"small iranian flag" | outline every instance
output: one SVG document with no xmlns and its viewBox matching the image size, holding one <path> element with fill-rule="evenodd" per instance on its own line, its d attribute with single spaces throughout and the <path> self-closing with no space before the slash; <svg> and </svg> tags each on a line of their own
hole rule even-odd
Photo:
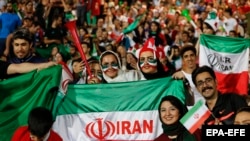
<svg viewBox="0 0 250 141">
<path fill-rule="evenodd" d="M 210 115 L 211 113 L 205 104 L 202 100 L 200 100 L 180 119 L 180 121 L 188 131 L 192 134 L 199 128 Z"/>
<path fill-rule="evenodd" d="M 200 39 L 200 43 L 199 64 L 201 66 L 206 65 L 212 67 L 215 72 L 217 78 L 218 84 L 218 90 L 223 93 L 236 93 L 242 95 L 247 95 L 248 87 L 248 65 L 249 53 L 250 41 L 249 39 L 237 38 L 224 37 L 211 35 L 201 35 Z"/>
</svg>

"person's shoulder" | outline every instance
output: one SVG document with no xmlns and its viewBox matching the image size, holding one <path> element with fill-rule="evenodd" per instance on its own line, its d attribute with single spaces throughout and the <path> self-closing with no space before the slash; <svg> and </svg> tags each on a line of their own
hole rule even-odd
<svg viewBox="0 0 250 141">
<path fill-rule="evenodd" d="M 166 134 L 163 133 L 155 139 L 153 140 L 156 141 L 171 141 Z"/>
<path fill-rule="evenodd" d="M 16 131 L 26 131 L 27 130 L 28 132 L 28 126 L 21 126 L 17 128 Z"/>
<path fill-rule="evenodd" d="M 221 97 L 233 99 L 235 99 L 235 100 L 244 98 L 245 97 L 239 94 L 233 93 L 224 93 L 226 94 L 221 94 Z"/>
<path fill-rule="evenodd" d="M 50 132 L 50 136 L 48 140 L 49 141 L 63 141 L 62 137 L 57 133 L 55 131 L 51 130 Z"/>
<path fill-rule="evenodd" d="M 28 126 L 20 126 L 22 127 L 18 127 L 14 133 L 12 137 L 11 141 L 20 141 L 25 140 L 29 138 L 29 133 Z"/>
</svg>

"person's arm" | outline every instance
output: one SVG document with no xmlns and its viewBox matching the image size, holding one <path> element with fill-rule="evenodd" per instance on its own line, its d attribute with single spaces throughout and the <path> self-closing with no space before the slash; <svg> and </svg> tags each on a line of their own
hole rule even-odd
<svg viewBox="0 0 250 141">
<path fill-rule="evenodd" d="M 14 64 L 10 64 L 7 69 L 7 74 L 9 75 L 13 74 L 17 74 L 26 73 L 36 69 L 39 70 L 43 69 L 56 65 L 56 63 L 54 62 L 48 62 L 44 63 L 28 63 Z"/>
<path fill-rule="evenodd" d="M 13 33 L 12 33 L 8 35 L 6 39 L 6 44 L 4 52 L 4 55 L 6 58 L 9 54 L 9 50 L 11 45 L 11 40 L 13 36 Z"/>
</svg>

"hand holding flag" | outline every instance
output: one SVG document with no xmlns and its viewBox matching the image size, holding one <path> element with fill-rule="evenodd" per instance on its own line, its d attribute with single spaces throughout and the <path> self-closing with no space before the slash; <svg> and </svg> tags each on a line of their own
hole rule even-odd
<svg viewBox="0 0 250 141">
<path fill-rule="evenodd" d="M 192 135 L 204 122 L 211 114 L 211 112 L 210 111 L 202 100 L 200 100 L 180 119 L 180 121 L 187 130 L 189 130 L 189 131 Z"/>
<path fill-rule="evenodd" d="M 186 18 L 188 22 L 190 22 L 191 25 L 196 29 L 197 29 L 197 27 L 193 20 L 192 19 L 189 14 L 189 11 L 187 9 L 183 9 L 185 10 L 182 10 L 181 15 L 185 17 Z"/>
</svg>

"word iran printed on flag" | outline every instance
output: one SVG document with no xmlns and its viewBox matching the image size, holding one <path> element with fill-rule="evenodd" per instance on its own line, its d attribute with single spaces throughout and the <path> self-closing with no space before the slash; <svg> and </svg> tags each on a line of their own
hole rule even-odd
<svg viewBox="0 0 250 141">
<path fill-rule="evenodd" d="M 203 100 L 199 100 L 184 116 L 180 119 L 180 121 L 187 130 L 192 134 L 199 128 L 201 127 L 201 126 L 204 122 L 211 114 L 211 113 L 205 104 Z"/>
<path fill-rule="evenodd" d="M 162 133 L 162 128 L 158 113 L 158 106 L 162 97 L 166 95 L 173 95 L 179 98 L 184 104 L 185 100 L 185 92 L 182 80 L 175 80 L 170 77 L 167 78 L 134 82 L 115 83 L 109 84 L 75 85 L 68 85 L 68 92 L 59 103 L 55 110 L 56 119 L 52 128 L 66 141 L 100 141 L 109 140 L 122 141 L 120 140 L 129 141 L 136 141 L 134 140 L 143 141 L 153 140 Z M 57 102 L 60 97 L 58 97 Z"/>
<path fill-rule="evenodd" d="M 204 34 L 200 36 L 199 61 L 199 66 L 206 65 L 212 67 L 215 72 L 217 78 L 218 84 L 218 90 L 222 93 L 236 93 L 242 95 L 247 95 L 248 87 L 248 65 L 249 53 L 250 41 L 249 39 L 237 38 L 224 37 L 211 35 L 204 35 Z"/>
</svg>

